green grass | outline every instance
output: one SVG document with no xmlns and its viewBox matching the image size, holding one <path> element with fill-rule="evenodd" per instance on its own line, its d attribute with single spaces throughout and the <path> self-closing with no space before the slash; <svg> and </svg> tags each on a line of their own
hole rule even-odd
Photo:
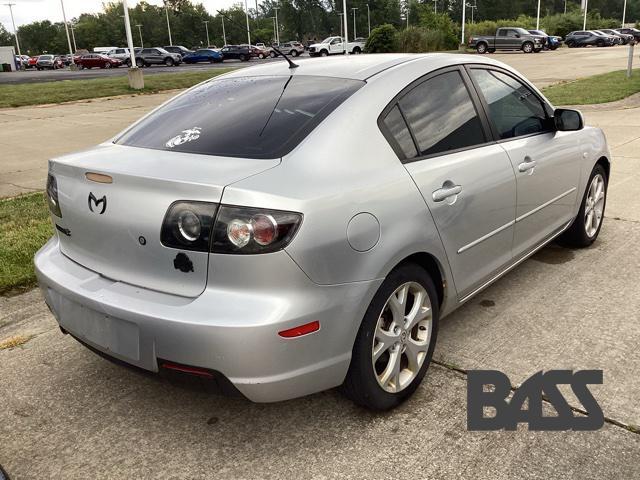
<svg viewBox="0 0 640 480">
<path fill-rule="evenodd" d="M 47 240 L 53 234 L 53 230 L 46 201 L 43 193 L 39 192 L 6 199 L 0 199 L 0 295 L 30 287 L 35 284 L 35 275 L 33 265 L 33 255 Z"/>
<path fill-rule="evenodd" d="M 640 69 L 634 69 L 631 79 L 626 79 L 626 70 L 617 71 L 588 77 L 574 81 L 557 84 L 544 88 L 543 92 L 554 105 L 580 105 L 605 103 L 623 99 L 633 94 L 640 92 Z"/>
<path fill-rule="evenodd" d="M 57 103 L 103 97 L 142 93 L 155 93 L 166 90 L 187 88 L 205 80 L 232 70 L 232 68 L 193 72 L 147 75 L 144 78 L 145 87 L 143 90 L 134 90 L 129 88 L 127 76 L 82 80 L 65 80 L 52 82 L 11 85 L 0 85 L 0 108 Z"/>
</svg>

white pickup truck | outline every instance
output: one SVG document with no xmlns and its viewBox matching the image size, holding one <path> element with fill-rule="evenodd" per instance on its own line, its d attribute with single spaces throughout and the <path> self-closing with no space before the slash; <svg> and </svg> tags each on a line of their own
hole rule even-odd
<svg viewBox="0 0 640 480">
<path fill-rule="evenodd" d="M 344 54 L 345 51 L 343 38 L 339 36 L 325 38 L 323 41 L 309 46 L 309 52 L 310 56 L 326 56 L 334 54 Z M 364 39 L 357 38 L 352 42 L 347 42 L 347 52 L 355 54 L 359 54 L 363 52 L 365 43 Z"/>
</svg>

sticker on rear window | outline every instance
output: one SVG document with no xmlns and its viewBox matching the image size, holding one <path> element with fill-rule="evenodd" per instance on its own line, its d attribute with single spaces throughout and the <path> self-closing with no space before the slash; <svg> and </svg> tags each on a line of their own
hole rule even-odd
<svg viewBox="0 0 640 480">
<path fill-rule="evenodd" d="M 196 140 L 200 137 L 201 127 L 194 127 L 183 131 L 166 142 L 165 146 L 168 148 L 173 148 L 179 145 Z"/>
</svg>

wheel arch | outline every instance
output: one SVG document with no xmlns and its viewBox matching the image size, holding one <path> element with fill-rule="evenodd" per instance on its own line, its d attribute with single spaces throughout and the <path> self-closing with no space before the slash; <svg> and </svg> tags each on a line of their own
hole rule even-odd
<svg viewBox="0 0 640 480">
<path fill-rule="evenodd" d="M 448 286 L 442 265 L 434 255 L 426 252 L 416 252 L 406 257 L 396 264 L 391 270 L 392 271 L 403 265 L 410 263 L 418 265 L 428 272 L 434 283 L 438 297 L 439 307 L 442 307 L 448 295 Z"/>
<path fill-rule="evenodd" d="M 607 181 L 608 181 L 610 177 L 610 173 L 611 163 L 608 157 L 604 156 L 602 156 L 596 161 L 596 165 L 602 165 L 605 171 L 607 177 Z"/>
</svg>

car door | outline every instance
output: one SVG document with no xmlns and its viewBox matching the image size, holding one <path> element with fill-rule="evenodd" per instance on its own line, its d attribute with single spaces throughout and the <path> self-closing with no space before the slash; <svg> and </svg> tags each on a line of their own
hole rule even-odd
<svg viewBox="0 0 640 480">
<path fill-rule="evenodd" d="M 456 288 L 460 299 L 470 295 L 511 261 L 516 198 L 515 175 L 506 152 L 490 138 L 490 129 L 464 70 L 454 67 L 435 72 L 420 80 L 401 93 L 396 102 L 387 108 L 382 124 L 388 138 L 393 138 L 407 170 L 418 188 L 434 220 L 441 238 L 452 270 Z"/>
<path fill-rule="evenodd" d="M 151 53 L 150 62 L 151 63 L 158 64 L 163 63 L 163 54 L 157 49 L 152 49 Z"/>
<path fill-rule="evenodd" d="M 514 74 L 496 67 L 482 66 L 470 66 L 469 71 L 479 93 L 495 136 L 509 157 L 516 176 L 517 186 L 517 201 L 513 249 L 515 256 L 525 254 L 572 221 L 578 194 L 577 189 L 580 175 L 581 157 L 577 132 L 556 132 L 551 107 L 531 88 Z"/>
<path fill-rule="evenodd" d="M 339 38 L 334 38 L 331 42 L 329 47 L 331 53 L 340 53 L 344 51 L 344 49 L 343 40 Z"/>
</svg>

